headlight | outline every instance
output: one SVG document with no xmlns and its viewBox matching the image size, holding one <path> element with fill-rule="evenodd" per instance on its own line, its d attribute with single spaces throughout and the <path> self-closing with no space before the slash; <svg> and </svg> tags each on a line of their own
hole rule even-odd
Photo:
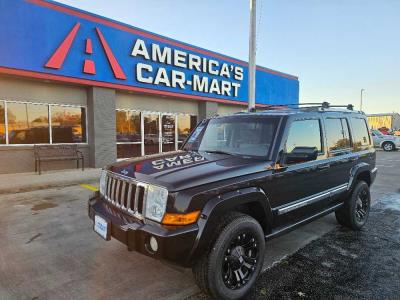
<svg viewBox="0 0 400 300">
<path fill-rule="evenodd" d="M 147 192 L 145 212 L 145 217 L 154 221 L 161 222 L 163 218 L 166 208 L 167 201 L 168 195 L 168 190 L 162 187 L 152 185 L 148 185 Z"/>
<path fill-rule="evenodd" d="M 106 186 L 107 172 L 106 170 L 101 170 L 100 181 L 99 185 L 100 187 L 100 193 L 101 195 L 105 195 L 106 190 Z"/>
</svg>

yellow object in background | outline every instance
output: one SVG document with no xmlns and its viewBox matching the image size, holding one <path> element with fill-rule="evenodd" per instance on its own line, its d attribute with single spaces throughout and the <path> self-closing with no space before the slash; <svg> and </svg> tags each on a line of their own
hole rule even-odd
<svg viewBox="0 0 400 300">
<path fill-rule="evenodd" d="M 392 127 L 392 116 L 388 115 L 384 116 L 368 116 L 368 122 L 371 128 L 374 129 L 378 129 L 384 127 L 391 129 Z"/>
</svg>

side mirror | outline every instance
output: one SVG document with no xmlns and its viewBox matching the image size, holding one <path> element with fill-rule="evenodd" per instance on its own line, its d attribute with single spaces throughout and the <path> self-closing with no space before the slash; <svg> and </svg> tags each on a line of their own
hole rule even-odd
<svg viewBox="0 0 400 300">
<path fill-rule="evenodd" d="M 286 154 L 285 161 L 286 164 L 290 164 L 306 162 L 316 160 L 318 156 L 318 149 L 315 147 L 295 147 L 292 151 L 292 152 Z"/>
</svg>

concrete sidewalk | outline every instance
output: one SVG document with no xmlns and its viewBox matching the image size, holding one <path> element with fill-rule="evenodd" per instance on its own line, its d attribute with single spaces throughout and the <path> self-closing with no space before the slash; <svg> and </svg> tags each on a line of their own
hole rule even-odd
<svg viewBox="0 0 400 300">
<path fill-rule="evenodd" d="M 0 174 L 0 194 L 5 194 L 22 192 L 59 187 L 64 187 L 79 184 L 91 183 L 96 185 L 100 175 L 100 169 L 89 168 L 84 171 L 74 169 L 72 170 L 65 170 L 51 171 L 38 175 L 34 173 L 26 173 L 4 174 Z"/>
</svg>

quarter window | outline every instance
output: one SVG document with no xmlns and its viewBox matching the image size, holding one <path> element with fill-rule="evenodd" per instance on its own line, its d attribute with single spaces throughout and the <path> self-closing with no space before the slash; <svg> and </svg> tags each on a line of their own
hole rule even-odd
<svg viewBox="0 0 400 300">
<path fill-rule="evenodd" d="M 348 124 L 346 119 L 342 118 L 327 118 L 325 121 L 326 134 L 328 151 L 333 152 L 351 148 L 350 147 L 350 142 Z"/>
<path fill-rule="evenodd" d="M 352 125 L 353 133 L 352 131 L 353 141 L 353 147 L 355 151 L 360 151 L 368 149 L 371 142 L 370 141 L 370 137 L 367 125 L 365 119 L 359 118 L 352 118 Z"/>
<path fill-rule="evenodd" d="M 320 125 L 320 121 L 316 119 L 306 120 L 294 121 L 291 125 L 288 136 L 285 148 L 285 153 L 290 153 L 296 148 L 317 148 L 318 152 L 322 152 L 321 131 Z"/>
</svg>

